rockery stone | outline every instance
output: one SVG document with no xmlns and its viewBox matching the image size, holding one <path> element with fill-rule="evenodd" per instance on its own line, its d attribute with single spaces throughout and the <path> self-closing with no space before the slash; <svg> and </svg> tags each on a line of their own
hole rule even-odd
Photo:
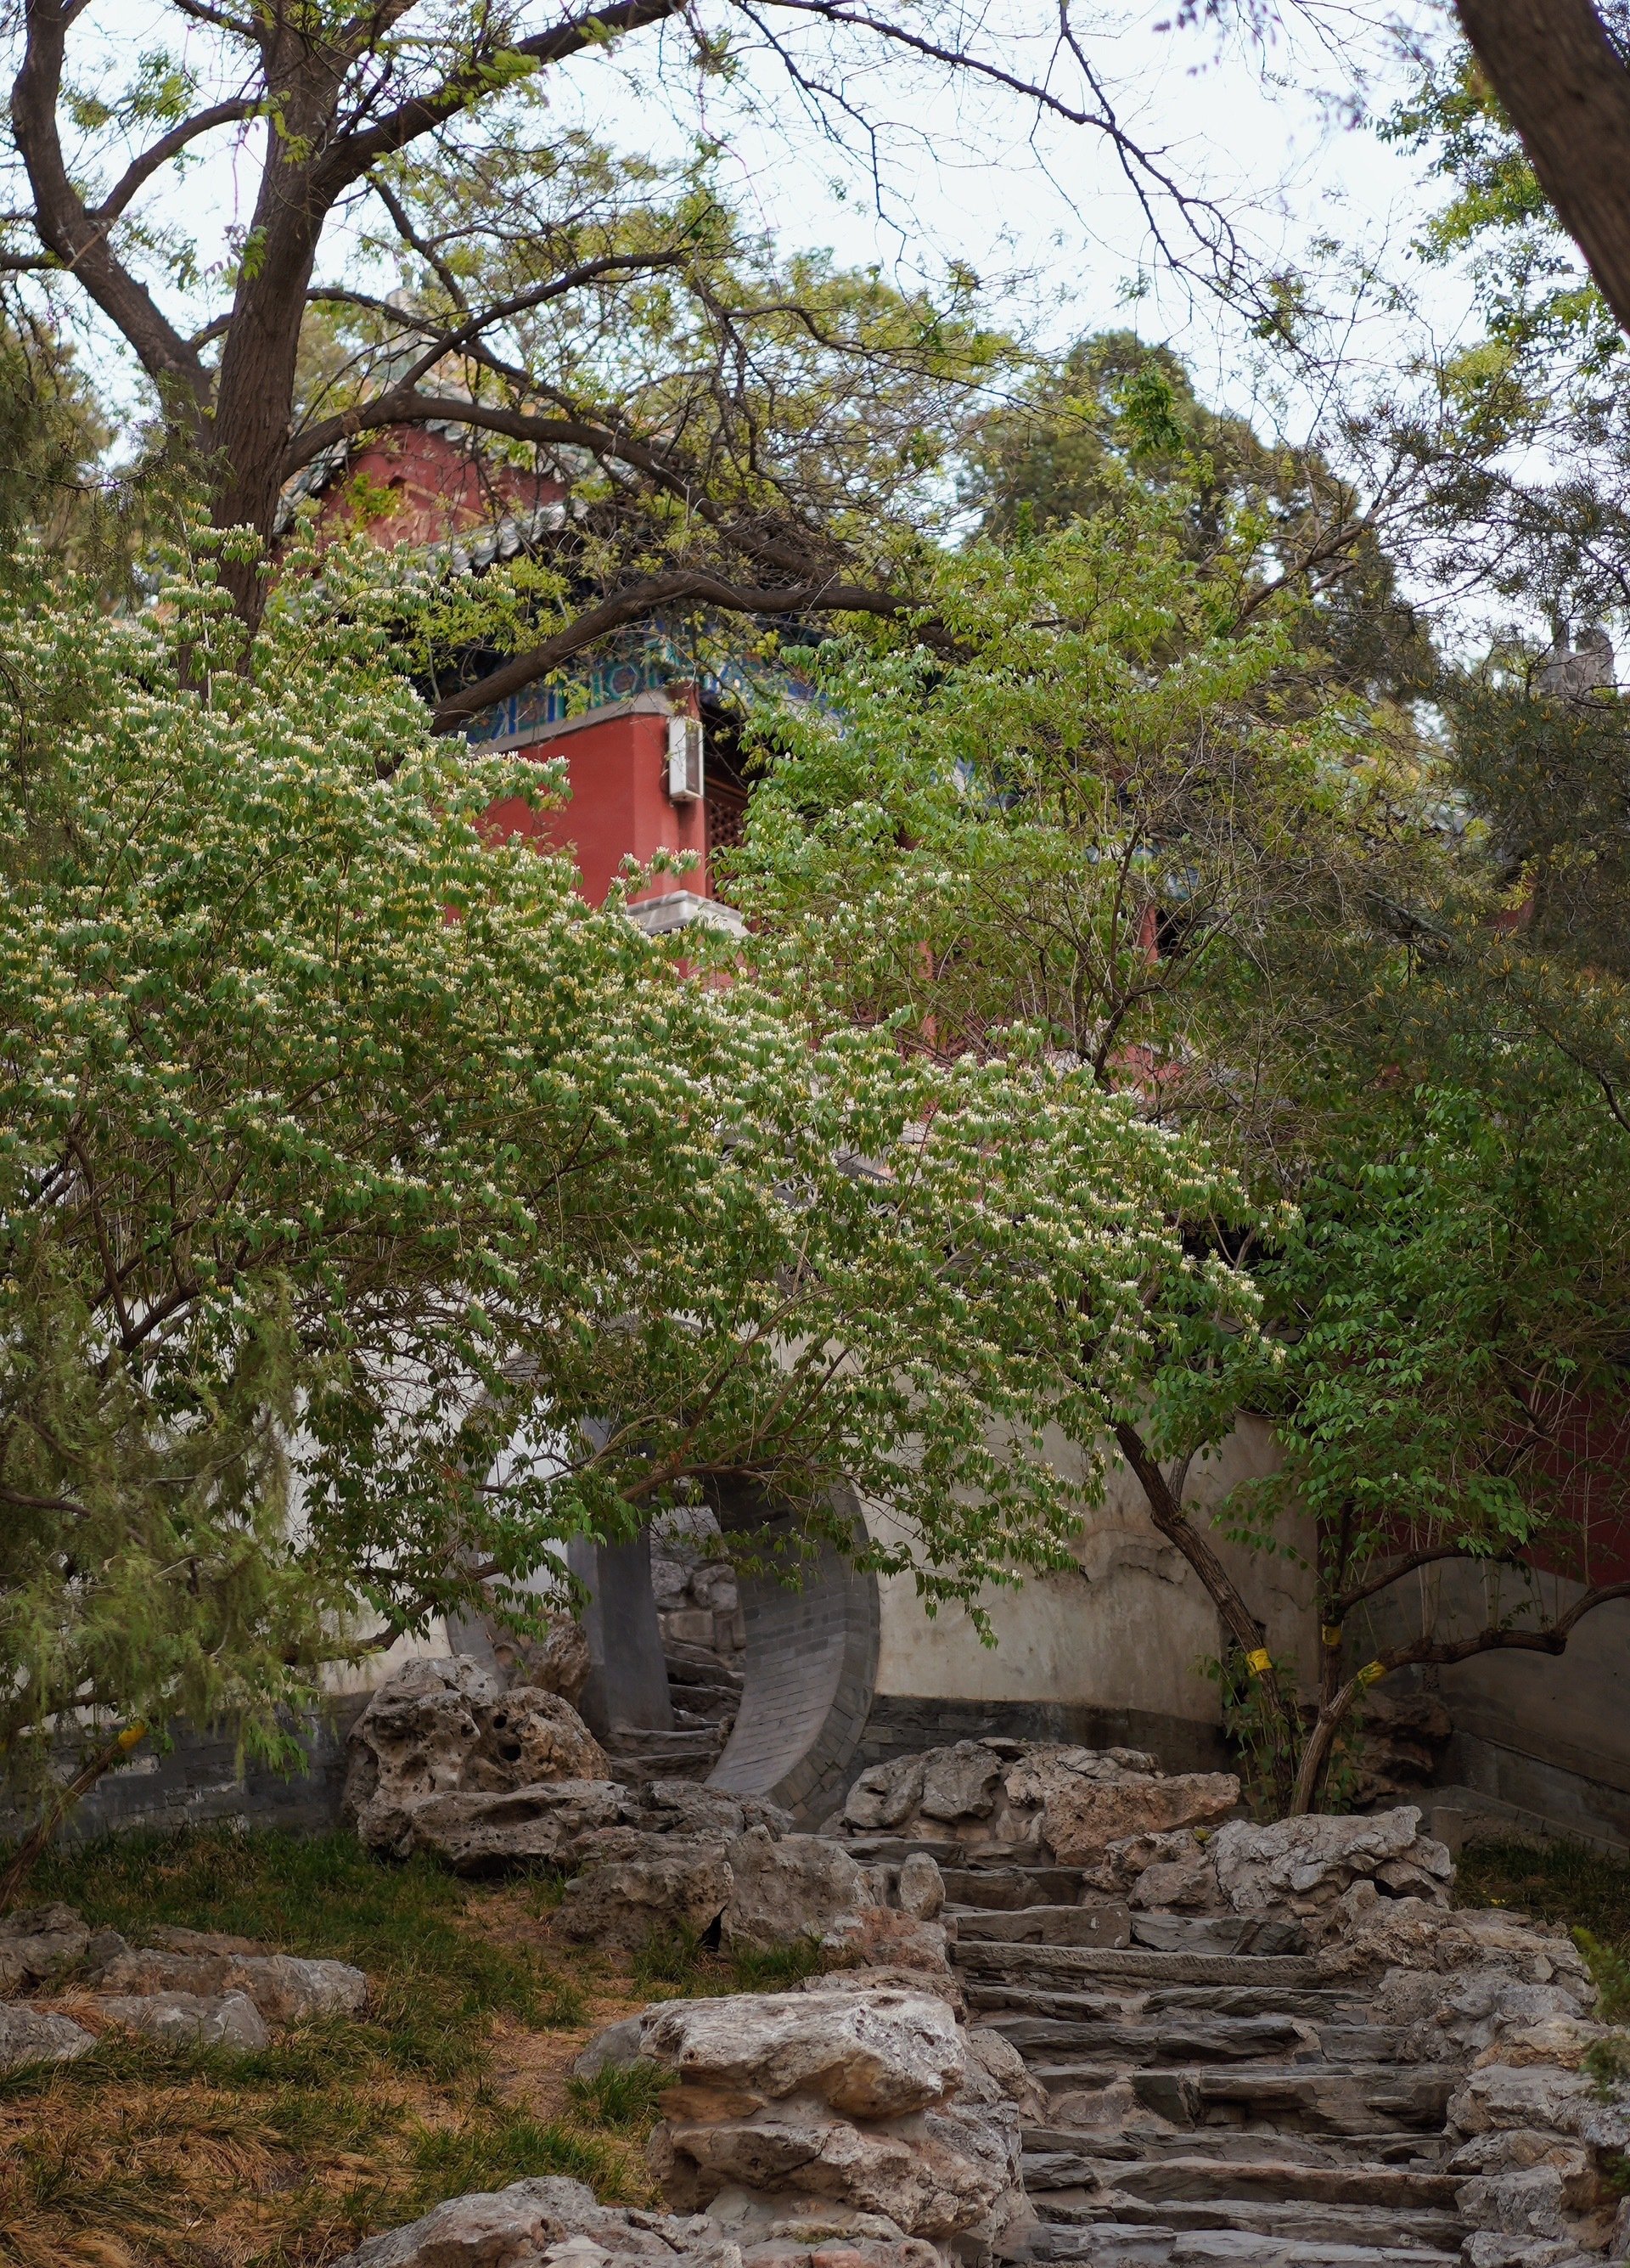
<svg viewBox="0 0 1630 2268">
<path fill-rule="evenodd" d="M 1339 1900 L 1359 1885 L 1372 1897 L 1414 1898 L 1445 1905 L 1454 1867 L 1446 1846 L 1420 1834 L 1421 1811 L 1409 1805 L 1364 1818 L 1313 1815 L 1261 1825 L 1233 1819 L 1213 1835 L 1207 1847 L 1222 1896 L 1235 1913 L 1296 1917 L 1316 1943 L 1338 1930 L 1347 1917 L 1337 1912 Z"/>
<path fill-rule="evenodd" d="M 11 2072 L 38 2064 L 54 2064 L 74 2060 L 90 2051 L 96 2043 L 91 2032 L 66 2017 L 13 2003 L 0 2003 L 0 2072 Z"/>
<path fill-rule="evenodd" d="M 102 1997 L 96 2003 L 99 2014 L 110 2023 L 138 2031 L 165 2043 L 221 2047 L 242 2052 L 257 2052 L 269 2044 L 271 2034 L 256 2005 L 241 1990 L 209 1997 L 177 1991 L 167 1991 L 145 1995 Z"/>
<path fill-rule="evenodd" d="M 363 1972 L 346 1963 L 282 1955 L 169 1951 L 162 1947 L 129 1950 L 109 1963 L 99 1979 L 104 1992 L 117 1999 L 180 1993 L 207 2000 L 234 1993 L 246 1995 L 264 2020 L 275 2024 L 297 2023 L 317 2016 L 358 2014 L 366 2000 L 367 1981 Z"/>
<path fill-rule="evenodd" d="M 0 1993 L 14 1992 L 25 1986 L 43 1982 L 54 1973 L 79 1961 L 87 1952 L 91 1933 L 80 1916 L 66 1904 L 55 1904 L 17 1911 L 0 1919 Z"/>
<path fill-rule="evenodd" d="M 508 1794 L 554 1782 L 611 1782 L 611 1768 L 604 1752 L 566 1698 L 540 1685 L 518 1685 L 506 1690 L 492 1674 L 466 1656 L 409 1663 L 378 1690 L 351 1730 L 343 1809 L 366 1845 L 395 1854 L 416 1838 L 416 1810 L 430 1798 L 454 1794 Z"/>
<path fill-rule="evenodd" d="M 872 1889 L 855 1860 L 835 1843 L 811 1836 L 790 1835 L 775 1839 L 766 1827 L 756 1826 L 730 1842 L 727 1852 L 731 1886 L 723 1914 L 723 1940 L 726 1947 L 767 1950 L 804 1936 L 834 1948 L 860 1932 L 863 1911 L 877 1904 Z"/>
<path fill-rule="evenodd" d="M 733 1879 L 723 1838 L 661 1835 L 619 1828 L 589 1839 L 590 1862 L 568 1884 L 554 1925 L 566 1938 L 630 1952 L 638 1950 L 654 1933 L 689 1932 L 700 1935 L 719 1920 L 731 1896 Z"/>
<path fill-rule="evenodd" d="M 938 2102 L 959 2090 L 967 2070 L 962 2037 L 949 2009 L 937 1997 L 881 1989 L 866 1994 L 816 1989 L 807 1992 L 668 2003 L 646 2013 L 641 2029 L 641 2054 L 670 2072 L 687 2087 L 768 2104 L 797 2092 L 851 2118 L 894 2118 Z"/>
</svg>

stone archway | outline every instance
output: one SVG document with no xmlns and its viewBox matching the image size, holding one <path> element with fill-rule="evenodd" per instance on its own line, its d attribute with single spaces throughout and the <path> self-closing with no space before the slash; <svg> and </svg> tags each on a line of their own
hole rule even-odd
<svg viewBox="0 0 1630 2268">
<path fill-rule="evenodd" d="M 744 1694 L 733 1732 L 707 1784 L 724 1791 L 761 1797 L 790 1810 L 800 1823 L 814 1823 L 829 1809 L 863 1734 L 871 1706 L 878 1662 L 880 1610 L 876 1577 L 857 1572 L 833 1546 L 823 1541 L 804 1563 L 798 1587 L 789 1587 L 769 1574 L 743 1572 L 738 1580 L 746 1630 Z"/>
</svg>

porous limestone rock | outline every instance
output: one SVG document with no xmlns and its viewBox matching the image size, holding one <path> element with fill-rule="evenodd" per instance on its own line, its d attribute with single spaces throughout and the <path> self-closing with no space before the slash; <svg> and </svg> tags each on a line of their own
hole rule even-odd
<svg viewBox="0 0 1630 2268">
<path fill-rule="evenodd" d="M 723 1791 L 687 1780 L 667 1778 L 642 1784 L 633 1800 L 637 1808 L 630 1821 L 651 1831 L 723 1836 L 733 1839 L 754 1827 L 763 1827 L 774 1837 L 790 1833 L 794 1823 L 789 1814 L 761 1799 Z"/>
<path fill-rule="evenodd" d="M 613 1772 L 604 1752 L 566 1699 L 538 1684 L 504 1688 L 491 1673 L 466 1655 L 444 1660 L 411 1662 L 378 1690 L 351 1730 L 343 1810 L 368 1846 L 394 1856 L 417 1845 L 422 1818 L 427 1848 L 460 1835 L 445 1803 L 427 1811 L 430 1799 L 452 1795 L 506 1794 L 561 1782 L 611 1783 Z M 525 1848 L 512 1854 L 518 1858 L 539 1855 Z M 491 1826 L 485 1839 L 491 1857 Z"/>
<path fill-rule="evenodd" d="M 626 2068 L 641 2060 L 640 2036 L 642 2015 L 638 2014 L 615 2021 L 595 2033 L 574 2059 L 570 2067 L 572 2077 L 592 2080 L 604 2068 Z"/>
<path fill-rule="evenodd" d="M 955 2105 L 924 2116 L 907 2134 L 891 2124 L 856 2124 L 810 2098 L 795 2098 L 751 2116 L 708 2121 L 672 2117 L 656 2131 L 647 2159 L 666 2194 L 682 2207 L 689 2198 L 703 2206 L 732 2184 L 779 2196 L 783 2212 L 793 2199 L 828 2199 L 887 2221 L 904 2233 L 932 2239 L 946 2239 L 981 2221 L 1014 2186 L 1017 2175 L 1017 2121 L 1003 2122 L 980 2107 Z"/>
<path fill-rule="evenodd" d="M 1162 1774 L 1152 1755 L 1121 1748 L 1098 1750 L 1065 1743 L 1030 1742 L 993 1737 L 961 1742 L 873 1767 L 859 1775 L 848 1794 L 838 1831 L 858 1836 L 889 1830 L 914 1840 L 960 1844 L 966 1848 L 1050 1853 L 1061 1864 L 1090 1864 L 1101 1859 L 1106 1845 L 1136 1834 L 1164 1831 L 1225 1818 L 1239 1803 L 1238 1784 L 1230 1774 Z"/>
<path fill-rule="evenodd" d="M 584 1838 L 582 1851 L 588 1862 L 568 1884 L 554 1925 L 565 1938 L 626 1951 L 636 1951 L 655 1933 L 683 1932 L 701 1935 L 719 1920 L 731 1897 L 733 1878 L 723 1837 L 657 1835 L 633 1828 L 617 1828 Z"/>
<path fill-rule="evenodd" d="M 842 1822 L 855 1831 L 870 1833 L 899 1827 L 918 1808 L 923 1791 L 926 1759 L 917 1755 L 871 1767 L 859 1774 L 848 1792 L 842 1811 Z"/>
<path fill-rule="evenodd" d="M 462 1875 L 481 1875 L 521 1864 L 557 1864 L 570 1860 L 586 1837 L 639 1815 L 630 1791 L 612 1781 L 567 1779 L 502 1793 L 454 1791 L 400 1800 L 379 1795 L 366 1808 L 358 1826 L 367 1842 L 379 1855 L 405 1859 L 415 1850 L 427 1852 Z"/>
<path fill-rule="evenodd" d="M 22 1987 L 43 1982 L 53 1974 L 81 1960 L 86 1954 L 92 1934 L 77 1911 L 63 1904 L 56 1903 L 40 1907 L 18 1910 L 0 1919 L 0 1993 L 13 1992 Z"/>
<path fill-rule="evenodd" d="M 1264 1825 L 1232 1819 L 1211 1837 L 1207 1848 L 1223 1897 L 1235 1912 L 1298 1918 L 1316 1944 L 1362 1918 L 1369 1900 L 1415 1898 L 1446 1905 L 1454 1865 L 1446 1846 L 1421 1834 L 1419 1808 L 1409 1806 L 1364 1817 L 1308 1815 Z M 1358 1885 L 1363 1897 L 1339 1911 L 1339 1903 Z"/>
<path fill-rule="evenodd" d="M 1474 2068 L 1451 2099 L 1446 2114 L 1450 2131 L 1464 2137 L 1517 2129 L 1587 2142 L 1595 2148 L 1622 2149 L 1630 2145 L 1630 2094 L 1604 2102 L 1594 2080 L 1583 2073 L 1549 2066 L 1493 2062 Z"/>
<path fill-rule="evenodd" d="M 82 2026 L 63 2016 L 15 2003 L 0 2002 L 0 2072 L 12 2072 L 35 2064 L 54 2064 L 74 2060 L 90 2051 L 95 2044 L 94 2036 Z"/>
<path fill-rule="evenodd" d="M 754 1826 L 731 1841 L 726 1851 L 732 1884 L 723 1918 L 722 1936 L 725 1947 L 765 1950 L 804 1937 L 836 1948 L 861 1931 L 863 1912 L 878 1904 L 861 1868 L 837 1843 L 811 1836 L 789 1835 L 775 1839 L 765 1826 Z"/>
<path fill-rule="evenodd" d="M 540 1637 L 525 1637 L 502 1631 L 495 1641 L 495 1656 L 515 1684 L 542 1690 L 575 1704 L 590 1674 L 591 1660 L 586 1634 L 576 1619 L 562 1612 L 550 1617 L 547 1631 Z"/>
<path fill-rule="evenodd" d="M 998 1786 L 1003 1773 L 1003 1759 L 977 1741 L 963 1741 L 947 1748 L 932 1750 L 925 1756 L 922 1788 L 918 1808 L 929 1820 L 950 1822 L 988 1818 L 995 1808 Z"/>
<path fill-rule="evenodd" d="M 143 2033 L 162 2042 L 225 2048 L 242 2052 L 256 2052 L 268 2045 L 271 2035 L 256 2005 L 241 1990 L 205 1997 L 183 1991 L 166 1991 L 141 1995 L 102 1997 L 96 2003 L 98 2013 L 110 2023 Z"/>
<path fill-rule="evenodd" d="M 896 2117 L 940 2102 L 960 2088 L 967 2070 L 963 2038 L 949 2009 L 936 1998 L 881 1988 L 864 1993 L 823 1989 L 814 1983 L 807 1992 L 666 2003 L 647 2012 L 642 2022 L 641 2054 L 672 2073 L 686 2088 L 761 2105 L 799 2093 L 844 2116 L 867 2119 Z"/>
<path fill-rule="evenodd" d="M 612 1780 L 613 1775 L 608 1757 L 570 1704 L 559 1695 L 536 1686 L 514 1686 L 485 1708 L 482 1746 L 466 1769 L 466 1786 L 490 1786 L 499 1791 L 555 1781 Z"/>
<path fill-rule="evenodd" d="M 941 1999 L 845 1979 L 811 1981 L 804 1992 L 667 2005 L 647 2012 L 641 2023 L 640 2052 L 673 2075 L 647 2158 L 670 2201 L 683 2209 L 706 2205 L 738 2221 L 777 2218 L 781 2227 L 835 2208 L 872 2229 L 940 2241 L 1011 2216 L 1023 2196 L 1019 2182 L 1019 2114 L 1011 2093 L 973 2051 Z M 990 2064 L 1011 2080 L 1007 2043 L 995 2042 Z"/>
<path fill-rule="evenodd" d="M 1611 2236 L 1619 2199 L 1612 2176 L 1630 2139 L 1630 2089 L 1619 2088 L 1606 2095 L 1587 2073 L 1552 2061 L 1505 2059 L 1512 2048 L 1532 2047 L 1533 2026 L 1493 2040 L 1448 2106 L 1447 2126 L 1457 2142 L 1448 2161 L 1448 2170 L 1466 2176 L 1456 2193 L 1457 2209 L 1472 2230 L 1466 2257 L 1495 2261 L 1500 2242 L 1532 2246 L 1557 2245 L 1599 2257 Z M 1552 1989 L 1510 1984 L 1507 1992 L 1520 1994 Z"/>
<path fill-rule="evenodd" d="M 360 2013 L 367 1995 L 367 1979 L 363 1972 L 344 1962 L 277 1954 L 180 1951 L 154 1947 L 129 1950 L 106 1965 L 99 1980 L 102 1991 L 115 1999 L 178 1993 L 209 1999 L 233 1993 L 245 1993 L 264 2020 L 275 2024 L 293 2024 L 315 2017 Z"/>
<path fill-rule="evenodd" d="M 368 1806 L 379 1795 L 413 1796 L 463 1787 L 467 1764 L 481 1742 L 483 1708 L 501 1698 L 503 1689 L 497 1677 L 469 1656 L 455 1656 L 444 1660 L 415 1660 L 406 1665 L 376 1690 L 353 1727 L 348 1742 L 348 1771 L 342 1803 L 344 1816 L 356 1822 L 360 1831 Z"/>
<path fill-rule="evenodd" d="M 925 1852 L 913 1852 L 901 1863 L 895 1885 L 895 1896 L 900 1911 L 916 1921 L 935 1921 L 943 1911 L 945 1901 L 945 1881 L 937 1863 Z"/>
<path fill-rule="evenodd" d="M 1339 1903 L 1334 1935 L 1318 1954 L 1320 1977 L 1333 1983 L 1395 1969 L 1444 1973 L 1467 1968 L 1497 1969 L 1524 1983 L 1557 1986 L 1582 2013 L 1594 2005 L 1595 1990 L 1584 1961 L 1563 1929 L 1494 1910 L 1445 1910 L 1442 1904 L 1414 1897 L 1393 1899 L 1358 1896 L 1369 1887 L 1360 1883 Z"/>
<path fill-rule="evenodd" d="M 1083 1886 L 1112 1900 L 1123 1899 L 1140 1909 L 1206 1913 L 1227 1911 L 1209 1854 L 1211 1832 L 1184 1829 L 1162 1833 L 1142 1833 L 1110 1843 L 1098 1859 L 1083 1870 Z"/>
<path fill-rule="evenodd" d="M 671 2216 L 600 2206 L 587 2185 L 559 2176 L 522 2181 L 496 2192 L 478 2192 L 447 2201 L 412 2224 L 371 2238 L 335 2268 L 598 2268 L 607 2260 L 648 2264 L 650 2268 L 741 2268 L 742 2254 L 732 2240 L 708 2222 L 682 2222 Z"/>
<path fill-rule="evenodd" d="M 1458 1970 L 1391 1970 L 1383 1977 L 1371 2002 L 1375 2021 L 1404 2030 L 1403 2053 L 1412 2061 L 1434 2062 L 1484 2055 L 1498 2045 L 1502 2063 L 1550 2062 L 1576 2069 L 1590 2044 L 1605 2029 L 1581 2019 L 1575 1997 L 1560 1985 L 1529 1984 L 1509 1969 L 1479 1966 Z"/>
<path fill-rule="evenodd" d="M 1099 1860 L 1110 1845 L 1135 1835 L 1164 1833 L 1225 1820 L 1239 1802 L 1239 1780 L 1230 1774 L 1188 1773 L 1158 1777 L 1128 1773 L 1114 1780 L 1079 1776 L 1054 1791 L 1042 1815 L 1042 1837 L 1061 1864 L 1087 1866 Z"/>
<path fill-rule="evenodd" d="M 969 2068 L 963 2089 L 965 2098 L 987 2104 L 1002 2099 L 1012 2103 L 1023 2122 L 1044 2124 L 1048 2113 L 1048 2093 L 1031 2073 L 1019 2051 L 1004 2034 L 987 2027 L 973 2026 L 964 2035 Z"/>
</svg>

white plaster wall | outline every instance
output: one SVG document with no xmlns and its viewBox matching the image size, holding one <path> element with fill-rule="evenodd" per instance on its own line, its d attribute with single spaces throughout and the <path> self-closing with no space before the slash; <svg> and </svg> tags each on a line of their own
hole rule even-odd
<svg viewBox="0 0 1630 2268">
<path fill-rule="evenodd" d="M 1204 1723 L 1218 1721 L 1217 1690 L 1195 1664 L 1219 1653 L 1217 1618 L 1210 1600 L 1181 1557 L 1150 1526 L 1136 1482 L 1119 1462 L 1112 1469 L 1104 1501 L 1090 1514 L 1074 1550 L 1080 1572 L 1026 1578 L 1017 1590 L 989 1590 L 983 1599 L 998 1642 L 982 1645 L 965 1609 L 943 1606 L 930 1618 L 907 1575 L 883 1582 L 881 1638 L 877 1690 L 881 1695 L 1004 1702 L 1054 1702 L 1149 1712 Z M 1311 1663 L 1315 1640 L 1310 1572 L 1295 1562 L 1244 1552 L 1213 1532 L 1211 1539 L 1256 1611 L 1266 1618 L 1274 1652 Z M 1184 1509 L 1199 1521 L 1237 1480 L 1274 1470 L 1279 1457 L 1270 1428 L 1259 1420 L 1243 1418 L 1215 1456 L 1190 1468 Z M 1061 1462 L 1074 1453 L 1061 1442 L 1054 1449 Z"/>
</svg>

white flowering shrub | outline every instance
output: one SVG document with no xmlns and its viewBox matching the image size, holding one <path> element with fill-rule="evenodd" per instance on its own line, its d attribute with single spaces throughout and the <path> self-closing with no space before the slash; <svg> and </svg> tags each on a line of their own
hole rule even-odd
<svg viewBox="0 0 1630 2268">
<path fill-rule="evenodd" d="M 263 1749 L 325 1656 L 426 1622 L 476 1590 L 523 1614 L 512 1587 L 570 1532 L 623 1533 L 669 1505 L 734 1487 L 830 1528 L 838 1484 L 885 1509 L 852 1547 L 944 1598 L 1059 1557 L 1098 1472 L 1054 1462 L 1048 1441 L 1090 1442 L 1142 1387 L 1164 1316 L 1238 1303 L 1235 1281 L 1185 1260 L 1179 1226 L 1216 1194 L 1208 1161 L 1120 1100 L 1024 1059 L 948 1068 L 905 1057 L 887 1029 L 817 1029 L 749 982 L 703 983 L 620 914 L 582 902 L 569 860 L 483 836 L 483 810 L 547 772 L 430 738 L 422 704 L 392 666 L 388 631 L 414 598 L 379 560 L 292 563 L 246 668 L 207 542 L 138 618 L 109 618 L 85 593 L 14 563 L 0 593 L 0 996 L 4 1091 L 0 1123 L 0 1732 L 12 1757 L 42 1757 L 52 1723 L 233 1716 Z M 518 1436 L 549 1444 L 547 1457 L 500 1454 Z"/>
</svg>

